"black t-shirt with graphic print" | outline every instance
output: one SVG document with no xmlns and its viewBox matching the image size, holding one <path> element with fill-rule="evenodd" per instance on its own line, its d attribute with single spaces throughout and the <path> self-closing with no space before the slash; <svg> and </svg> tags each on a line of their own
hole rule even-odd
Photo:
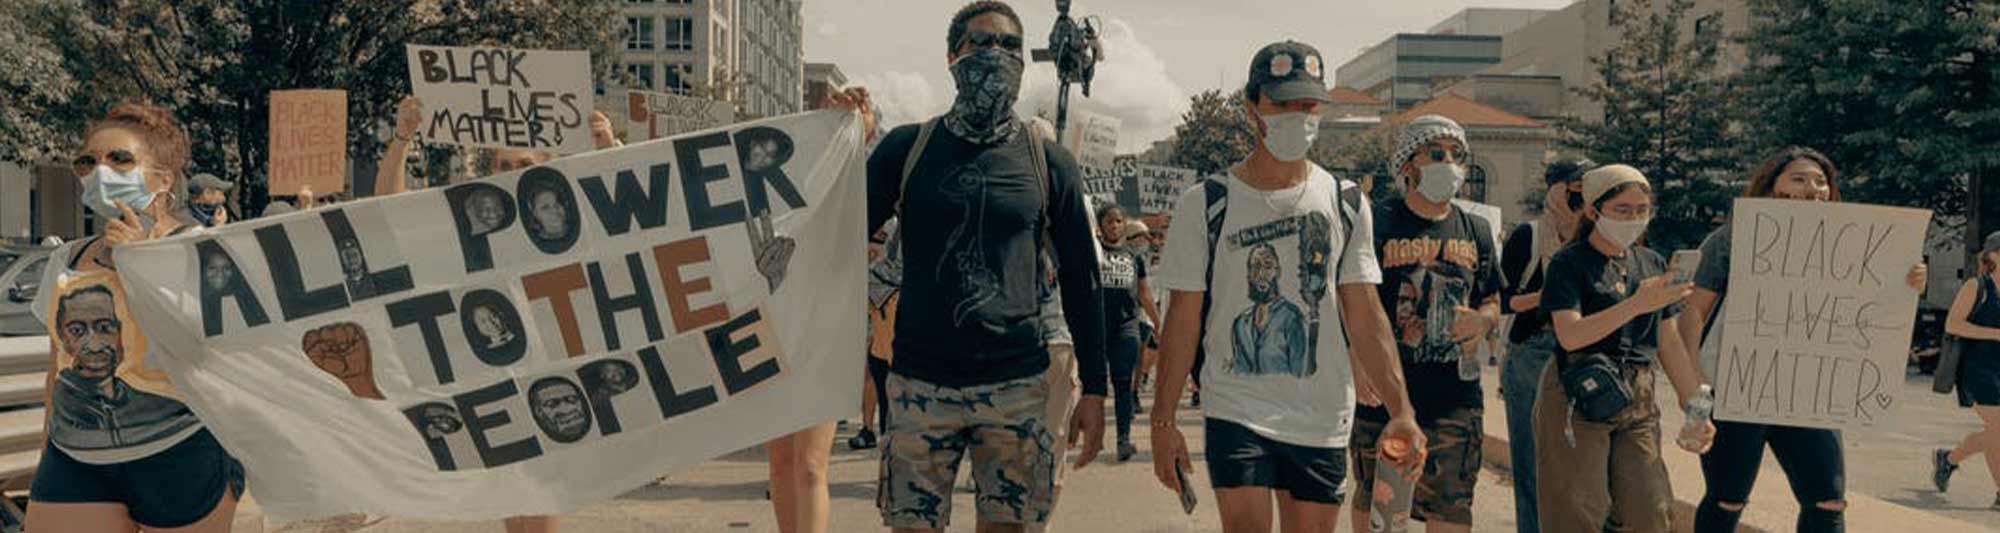
<svg viewBox="0 0 2000 533">
<path fill-rule="evenodd" d="M 1100 281 L 1102 288 L 1106 335 L 1108 339 L 1123 336 L 1138 337 L 1141 332 L 1141 308 L 1137 295 L 1138 281 L 1147 277 L 1149 271 L 1144 254 L 1125 247 L 1106 248 Z"/>
<path fill-rule="evenodd" d="M 1087 394 L 1104 395 L 1108 388 L 1108 371 L 1103 358 L 1103 316 L 1098 288 L 1099 271 L 1093 222 L 1081 192 L 1081 173 L 1073 157 L 1054 143 L 1045 143 L 1049 180 L 1039 184 L 1027 129 L 996 145 L 980 145 L 961 139 L 942 126 L 934 129 L 923 154 L 905 183 L 904 166 L 919 134 L 919 125 L 905 125 L 883 136 L 868 160 L 868 230 L 870 234 L 898 212 L 903 259 L 899 309 L 894 327 L 892 372 L 936 385 L 962 387 L 997 383 L 1041 375 L 1049 363 L 1039 316 L 1044 271 L 1038 258 L 1045 245 L 1054 255 L 1065 318 L 1074 339 L 1082 390 Z"/>
<path fill-rule="evenodd" d="M 1477 357 L 1464 352 L 1449 333 L 1456 306 L 1476 309 L 1500 293 L 1500 274 L 1487 222 L 1452 205 L 1443 220 L 1428 220 L 1409 209 L 1404 199 L 1395 198 L 1378 205 L 1375 214 L 1375 240 L 1384 281 L 1377 288 L 1396 340 L 1410 397 L 1419 420 L 1432 420 L 1457 407 L 1481 407 L 1484 399 L 1479 382 L 1461 380 L 1458 373 L 1459 357 Z M 1363 406 L 1358 414 L 1376 421 L 1388 419 L 1383 408 Z"/>
<path fill-rule="evenodd" d="M 1542 306 L 1552 314 L 1566 310 L 1576 310 L 1586 317 L 1605 310 L 1636 294 L 1642 281 L 1665 273 L 1667 263 L 1663 257 L 1649 248 L 1636 245 L 1619 257 L 1607 257 L 1587 240 L 1580 240 L 1566 246 L 1551 258 L 1542 295 Z M 1613 333 L 1582 349 L 1562 351 L 1566 354 L 1605 354 L 1627 363 L 1649 365 L 1657 361 L 1659 324 L 1662 319 L 1676 317 L 1682 305 L 1677 303 L 1658 311 L 1641 316 L 1629 322 Z"/>
</svg>

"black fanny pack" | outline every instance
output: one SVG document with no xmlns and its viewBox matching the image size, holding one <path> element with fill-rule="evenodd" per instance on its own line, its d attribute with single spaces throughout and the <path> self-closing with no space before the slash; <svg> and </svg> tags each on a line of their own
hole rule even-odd
<svg viewBox="0 0 2000 533">
<path fill-rule="evenodd" d="M 1631 386 L 1623 376 L 1620 365 L 1605 354 L 1582 354 L 1560 366 L 1559 380 L 1574 412 L 1590 422 L 1605 422 L 1624 410 L 1632 403 L 1634 394 Z M 1570 357 L 1558 355 L 1559 362 Z"/>
</svg>

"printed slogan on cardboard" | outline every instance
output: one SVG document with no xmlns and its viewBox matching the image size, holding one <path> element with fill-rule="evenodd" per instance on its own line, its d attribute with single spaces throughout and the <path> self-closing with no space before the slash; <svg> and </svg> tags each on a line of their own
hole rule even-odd
<svg viewBox="0 0 2000 533">
<path fill-rule="evenodd" d="M 1716 388 L 1716 419 L 1795 426 L 1852 429 L 1878 426 L 1892 420 L 1907 360 L 1917 293 L 1906 282 L 1906 273 L 1919 262 L 1930 215 L 1928 211 L 1850 204 L 1740 198 L 1733 213 L 1729 287 L 1721 316 L 1719 357 L 1708 373 Z"/>
<path fill-rule="evenodd" d="M 468 519 L 558 513 L 623 493 L 672 471 L 851 411 L 860 399 L 853 380 L 825 378 L 861 375 L 864 318 L 825 310 L 863 308 L 861 130 L 852 113 L 822 112 L 756 122 L 586 154 L 447 188 L 343 204 L 118 249 L 116 258 L 140 323 L 152 336 L 159 360 L 200 416 L 245 464 L 264 510 L 279 521 L 353 512 L 387 516 Z"/>
</svg>

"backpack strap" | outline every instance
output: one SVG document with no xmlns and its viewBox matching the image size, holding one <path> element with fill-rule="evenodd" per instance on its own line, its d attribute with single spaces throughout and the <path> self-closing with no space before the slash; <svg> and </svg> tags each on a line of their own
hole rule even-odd
<svg viewBox="0 0 2000 533">
<path fill-rule="evenodd" d="M 1214 303 L 1213 288 L 1216 254 L 1226 216 L 1228 189 L 1227 184 L 1214 177 L 1203 179 L 1201 185 L 1204 191 L 1205 207 L 1205 232 L 1207 239 L 1207 259 L 1204 276 L 1204 299 L 1198 316 L 1199 324 L 1197 343 L 1197 360 L 1205 360 L 1206 335 L 1209 324 L 1209 316 Z"/>
<path fill-rule="evenodd" d="M 917 138 L 906 156 L 905 163 L 899 184 L 899 192 L 895 212 L 900 218 L 903 208 L 904 199 L 907 195 L 907 184 L 911 175 L 918 164 L 933 134 L 939 119 L 934 118 L 923 123 L 919 127 Z"/>
<path fill-rule="evenodd" d="M 68 261 L 66 266 L 68 270 L 76 270 L 78 264 L 82 261 L 84 256 L 94 243 L 101 238 L 101 234 L 77 241 L 72 241 L 71 256 Z"/>
<path fill-rule="evenodd" d="M 1526 225 L 1531 240 L 1530 245 L 1529 257 L 1518 277 L 1523 287 L 1527 285 L 1532 276 L 1539 272 L 1544 265 L 1544 261 L 1542 249 L 1544 245 L 1542 231 L 1539 220 L 1530 220 Z"/>
</svg>

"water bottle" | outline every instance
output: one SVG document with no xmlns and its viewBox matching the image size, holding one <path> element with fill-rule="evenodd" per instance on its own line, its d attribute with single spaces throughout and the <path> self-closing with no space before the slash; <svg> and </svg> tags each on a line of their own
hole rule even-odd
<svg viewBox="0 0 2000 533">
<path fill-rule="evenodd" d="M 1689 404 L 1686 408 L 1686 419 L 1676 442 L 1684 449 L 1693 450 L 1699 450 L 1701 445 L 1700 434 L 1707 423 L 1711 420 L 1713 412 L 1713 391 L 1711 386 L 1705 384 L 1700 386 L 1696 395 L 1689 400 Z"/>
<path fill-rule="evenodd" d="M 1371 533 L 1403 533 L 1408 531 L 1414 492 L 1414 481 L 1404 478 L 1402 473 L 1389 461 L 1377 458 L 1369 520 Z M 1384 456 L 1399 460 L 1410 452 L 1410 443 L 1400 438 L 1383 438 L 1379 445 Z"/>
<path fill-rule="evenodd" d="M 1481 358 L 1465 349 L 1461 348 L 1458 357 L 1458 377 L 1463 381 L 1477 381 L 1481 373 Z"/>
</svg>

